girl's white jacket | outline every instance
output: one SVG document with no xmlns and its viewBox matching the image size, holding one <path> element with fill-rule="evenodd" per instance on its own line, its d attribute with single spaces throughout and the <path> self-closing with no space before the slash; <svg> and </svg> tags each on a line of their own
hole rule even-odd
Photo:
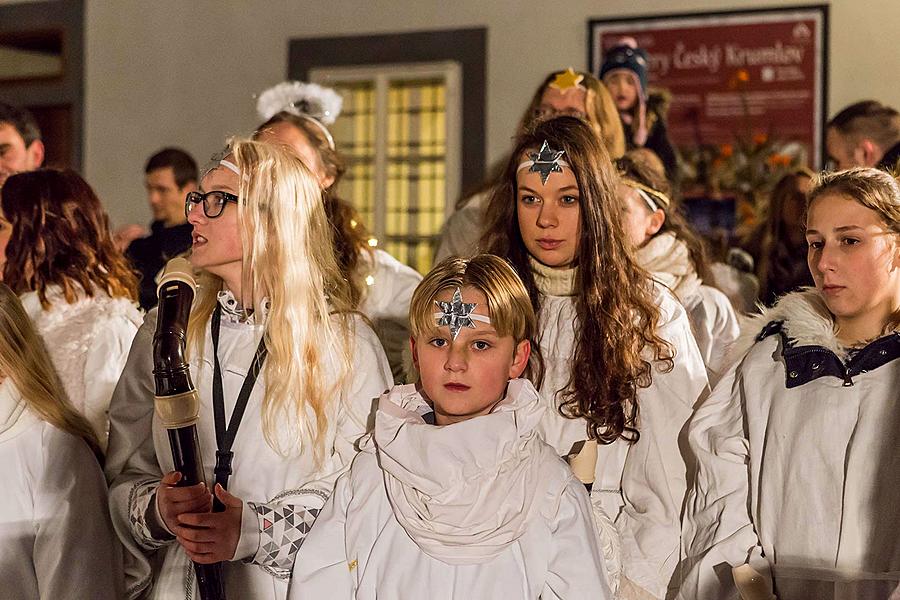
<svg viewBox="0 0 900 600">
<path fill-rule="evenodd" d="M 0 597 L 21 600 L 45 598 L 82 598 L 118 600 L 122 594 L 121 548 L 114 534 L 107 507 L 107 493 L 99 463 L 83 441 L 54 427 L 29 410 L 11 379 L 7 378 L 0 384 L 0 468 L 4 491 L 0 496 Z"/>
<path fill-rule="evenodd" d="M 37 292 L 27 292 L 20 297 L 24 308 L 44 341 L 71 404 L 91 424 L 103 450 L 107 448 L 108 426 L 108 410 L 115 387 L 124 367 L 132 341 L 143 318 L 133 302 L 123 298 L 111 298 L 103 290 L 96 290 L 93 298 L 80 293 L 75 303 L 67 303 L 60 286 L 52 286 L 46 291 L 50 306 L 46 309 L 42 308 Z"/>
<path fill-rule="evenodd" d="M 266 377 L 264 368 L 252 392 L 233 447 L 233 472 L 228 483 L 228 491 L 244 501 L 240 538 L 233 560 L 225 564 L 226 588 L 229 598 L 284 599 L 296 549 L 332 490 L 336 479 L 349 465 L 356 452 L 355 443 L 365 434 L 375 398 L 390 386 L 390 370 L 375 333 L 358 317 L 353 317 L 353 365 L 338 397 L 328 404 L 324 464 L 316 465 L 311 451 L 296 450 L 283 457 L 264 440 L 261 421 Z M 155 309 L 149 313 L 137 335 L 111 406 L 110 449 L 106 467 L 113 523 L 126 548 L 126 582 L 128 597 L 140 597 L 150 591 L 151 598 L 196 598 L 193 569 L 182 549 L 171 537 L 155 537 L 150 525 L 159 519 L 155 504 L 151 502 L 163 473 L 174 470 L 166 431 L 155 414 L 152 347 L 157 315 Z M 264 329 L 252 321 L 242 322 L 223 308 L 219 356 L 222 365 L 226 418 L 229 418 Z M 211 393 L 213 369 L 212 343 L 208 325 L 203 354 L 189 359 L 192 377 L 201 399 L 198 431 L 208 486 L 214 479 L 216 442 Z M 286 418 L 277 434 L 285 445 L 297 437 L 296 429 Z M 226 293 L 219 298 L 223 305 L 233 304 L 233 297 Z M 333 373 L 334 362 L 325 364 Z"/>
<path fill-rule="evenodd" d="M 661 312 L 657 333 L 675 349 L 674 368 L 667 373 L 653 366 L 651 386 L 638 390 L 640 440 L 632 445 L 620 439 L 610 445 L 600 445 L 592 494 L 616 525 L 621 538 L 622 576 L 657 598 L 664 598 L 670 585 L 677 587 L 677 577 L 673 577 L 679 560 L 681 512 L 686 491 L 686 466 L 679 447 L 679 436 L 691 414 L 696 401 L 707 389 L 707 373 L 684 309 L 670 292 L 658 284 L 654 284 L 656 299 Z M 545 365 L 545 374 L 540 390 L 544 405 L 544 416 L 538 428 L 545 440 L 562 456 L 570 455 L 575 445 L 587 438 L 585 420 L 564 418 L 559 411 L 559 393 L 569 382 L 578 319 L 573 297 L 541 294 L 540 345 Z"/>
<path fill-rule="evenodd" d="M 399 261 L 385 251 L 378 249 L 371 255 L 364 251 L 361 256 L 360 267 L 366 274 L 364 280 L 366 292 L 358 309 L 370 319 L 373 328 L 384 348 L 395 381 L 402 383 L 406 381 L 407 374 L 404 368 L 404 351 L 408 348 L 410 335 L 409 324 L 409 307 L 413 293 L 422 277 L 417 271 Z"/>
<path fill-rule="evenodd" d="M 755 319 L 738 345 L 734 363 L 712 393 L 697 410 L 689 426 L 689 444 L 698 461 L 697 477 L 687 501 L 684 528 L 687 576 L 679 597 L 687 599 L 737 598 L 730 568 L 747 563 L 774 581 L 779 599 L 814 598 L 821 600 L 895 598 L 900 594 L 900 504 L 896 495 L 900 487 L 900 401 L 900 334 L 893 332 L 851 353 L 835 337 L 833 320 L 815 289 L 786 295 L 775 307 Z"/>
<path fill-rule="evenodd" d="M 534 427 L 543 415 L 537 392 L 527 380 L 511 380 L 505 399 L 489 414 L 444 427 L 429 425 L 419 416 L 431 411 L 413 385 L 398 386 L 379 400 L 374 434 L 347 473 L 338 480 L 336 489 L 296 557 L 290 599 L 491 599 L 610 599 L 604 563 L 587 493 L 557 454 L 538 437 Z"/>
</svg>

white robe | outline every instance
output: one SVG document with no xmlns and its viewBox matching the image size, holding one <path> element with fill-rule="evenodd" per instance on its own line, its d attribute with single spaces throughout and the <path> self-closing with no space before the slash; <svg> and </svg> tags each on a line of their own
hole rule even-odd
<svg viewBox="0 0 900 600">
<path fill-rule="evenodd" d="M 587 493 L 552 449 L 539 439 L 533 427 L 541 417 L 539 396 L 528 380 L 511 380 L 506 398 L 489 414 L 441 428 L 426 424 L 419 415 L 429 410 L 414 385 L 398 386 L 379 400 L 374 439 L 356 459 L 350 472 L 339 479 L 336 489 L 297 556 L 291 588 L 291 600 L 322 599 L 486 599 L 490 598 L 600 600 L 611 597 Z"/>
<path fill-rule="evenodd" d="M 715 385 L 725 368 L 725 359 L 729 350 L 740 334 L 740 326 L 735 312 L 728 297 L 718 289 L 702 284 L 692 297 L 683 299 L 697 344 L 703 358 L 711 385 Z"/>
<path fill-rule="evenodd" d="M 679 560 L 680 519 L 686 488 L 686 467 L 679 448 L 679 436 L 697 400 L 707 389 L 706 371 L 684 309 L 670 292 L 657 284 L 655 291 L 661 315 L 657 333 L 675 348 L 674 368 L 666 373 L 653 366 L 651 387 L 638 389 L 640 440 L 634 445 L 620 439 L 611 444 L 599 446 L 595 480 L 592 493 L 615 524 L 621 536 L 622 575 L 657 598 L 663 598 L 668 588 L 677 582 L 673 575 Z M 574 347 L 577 316 L 573 297 L 541 295 L 540 344 L 546 368 L 541 390 L 546 414 L 539 427 L 544 438 L 561 455 L 568 455 L 575 444 L 587 438 L 585 420 L 567 419 L 560 414 L 558 393 L 569 381 Z"/>
<path fill-rule="evenodd" d="M 422 278 L 419 273 L 387 253 L 379 249 L 374 251 L 374 261 L 370 263 L 368 253 L 363 252 L 360 264 L 367 274 L 365 279 L 366 293 L 358 309 L 372 321 L 372 326 L 383 346 L 395 381 L 401 383 L 405 383 L 404 352 L 409 344 L 409 307 L 413 292 Z"/>
<path fill-rule="evenodd" d="M 747 563 L 774 581 L 780 600 L 815 598 L 819 600 L 880 599 L 900 597 L 900 510 L 896 495 L 900 486 L 900 402 L 900 334 L 895 332 L 862 350 L 853 361 L 868 355 L 868 362 L 855 368 L 833 333 L 833 322 L 815 290 L 788 294 L 775 307 L 752 322 L 747 340 L 728 372 L 690 421 L 689 444 L 698 461 L 697 477 L 687 501 L 684 528 L 687 578 L 679 596 L 686 599 L 738 598 L 730 568 Z M 795 347 L 784 356 L 784 341 L 778 332 L 756 342 L 754 338 L 768 321 L 784 321 L 783 330 Z M 830 364 L 836 373 L 850 365 L 852 385 L 845 385 L 844 377 L 830 374 Z M 890 361 L 879 366 L 871 361 Z"/>
<path fill-rule="evenodd" d="M 234 558 L 226 564 L 226 590 L 230 598 L 284 599 L 298 540 L 302 537 L 332 491 L 336 479 L 349 465 L 357 450 L 354 445 L 366 431 L 374 399 L 390 386 L 389 366 L 377 339 L 369 327 L 357 316 L 351 324 L 355 331 L 352 369 L 339 394 L 327 407 L 328 427 L 324 436 L 325 458 L 322 465 L 316 465 L 311 451 L 295 451 L 286 457 L 277 453 L 263 438 L 261 417 L 266 378 L 264 368 L 252 392 L 233 447 L 233 471 L 228 484 L 228 491 L 244 501 L 240 538 Z M 111 510 L 118 535 L 132 552 L 125 566 L 129 597 L 137 597 L 152 585 L 152 598 L 185 598 L 184 588 L 194 590 L 194 575 L 188 559 L 176 541 L 153 538 L 148 521 L 148 508 L 156 517 L 156 506 L 150 504 L 162 474 L 174 469 L 166 431 L 153 411 L 152 340 L 157 318 L 154 309 L 138 332 L 111 407 L 110 450 L 106 470 L 109 481 Z M 222 367 L 226 416 L 228 420 L 263 331 L 263 326 L 230 320 L 223 310 L 219 355 Z M 202 400 L 198 428 L 207 482 L 213 481 L 216 444 L 212 404 L 212 344 L 208 326 L 203 355 L 190 358 L 191 375 Z M 155 554 L 162 570 L 152 575 L 146 557 Z M 276 432 L 284 442 L 294 433 L 288 424 Z M 325 372 L 333 372 L 333 364 L 328 363 Z"/>
<path fill-rule="evenodd" d="M 93 600 L 118 600 L 122 594 L 121 548 L 114 534 L 108 511 L 106 486 L 97 460 L 83 441 L 50 425 L 27 408 L 11 379 L 7 378 L 0 385 L 0 468 L 4 491 L 0 496 L 0 599 L 20 600 L 60 598 L 89 598 Z"/>
<path fill-rule="evenodd" d="M 110 298 L 104 291 L 96 290 L 94 298 L 80 294 L 75 303 L 67 303 L 60 286 L 51 286 L 46 294 L 51 307 L 45 309 L 41 306 L 37 292 L 24 293 L 20 298 L 25 309 L 45 343 L 49 354 L 71 404 L 91 424 L 103 450 L 107 448 L 108 428 L 108 411 L 113 392 L 124 367 L 132 341 L 143 318 L 133 302 L 123 298 Z"/>
</svg>

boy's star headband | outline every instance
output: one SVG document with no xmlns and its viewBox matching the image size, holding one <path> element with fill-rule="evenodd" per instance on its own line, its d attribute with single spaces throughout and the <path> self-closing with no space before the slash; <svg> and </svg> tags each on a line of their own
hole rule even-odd
<svg viewBox="0 0 900 600">
<path fill-rule="evenodd" d="M 308 120 L 320 129 L 324 134 L 331 149 L 335 149 L 334 139 L 326 126 L 333 124 L 340 113 L 344 99 L 332 89 L 315 84 L 296 81 L 285 81 L 266 90 L 258 96 L 257 105 L 257 111 L 262 120 L 267 121 L 280 112 L 284 111 Z"/>
<path fill-rule="evenodd" d="M 620 181 L 625 185 L 630 187 L 636 191 L 650 208 L 652 212 L 661 208 L 665 210 L 669 208 L 671 202 L 668 196 L 661 192 L 632 179 L 624 177 Z"/>
<path fill-rule="evenodd" d="M 549 85 L 549 87 L 559 90 L 562 94 L 565 94 L 573 89 L 586 89 L 581 83 L 584 79 L 584 76 L 575 72 L 570 66 L 564 71 L 556 75 L 554 79 Z"/>
<path fill-rule="evenodd" d="M 461 289 L 457 287 L 450 302 L 435 301 L 435 304 L 440 308 L 440 312 L 435 312 L 434 316 L 437 321 L 437 327 L 448 326 L 453 339 L 456 339 L 462 327 L 476 328 L 474 321 L 490 324 L 490 318 L 483 315 L 475 314 L 472 312 L 478 303 L 464 303 L 462 300 Z"/>
<path fill-rule="evenodd" d="M 517 173 L 526 167 L 531 172 L 535 172 L 540 173 L 542 184 L 545 185 L 550 174 L 554 172 L 562 173 L 562 167 L 571 167 L 568 163 L 561 158 L 566 151 L 557 151 L 550 148 L 548 143 L 545 139 L 538 153 L 532 152 L 528 154 L 530 160 L 524 161 L 517 166 Z"/>
</svg>

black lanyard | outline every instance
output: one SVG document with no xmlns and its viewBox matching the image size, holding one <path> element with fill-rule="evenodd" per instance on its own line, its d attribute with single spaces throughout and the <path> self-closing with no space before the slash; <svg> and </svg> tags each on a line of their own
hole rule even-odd
<svg viewBox="0 0 900 600">
<path fill-rule="evenodd" d="M 251 393 L 267 354 L 264 337 L 260 341 L 251 365 L 240 391 L 227 428 L 225 422 L 225 413 L 224 394 L 220 363 L 218 357 L 218 347 L 221 317 L 221 306 L 217 305 L 211 319 L 211 334 L 214 352 L 213 403 L 217 449 L 214 473 L 216 482 L 226 489 L 229 477 L 232 473 L 231 465 L 233 457 L 232 447 Z"/>
</svg>

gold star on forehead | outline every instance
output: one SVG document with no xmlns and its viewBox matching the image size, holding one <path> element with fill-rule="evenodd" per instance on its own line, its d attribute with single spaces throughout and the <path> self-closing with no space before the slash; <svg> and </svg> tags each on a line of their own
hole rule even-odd
<svg viewBox="0 0 900 600">
<path fill-rule="evenodd" d="M 576 89 L 583 86 L 579 84 L 584 80 L 584 76 L 575 72 L 570 66 L 564 71 L 558 74 L 549 85 L 551 87 L 557 89 L 564 94 L 572 89 Z"/>
</svg>

